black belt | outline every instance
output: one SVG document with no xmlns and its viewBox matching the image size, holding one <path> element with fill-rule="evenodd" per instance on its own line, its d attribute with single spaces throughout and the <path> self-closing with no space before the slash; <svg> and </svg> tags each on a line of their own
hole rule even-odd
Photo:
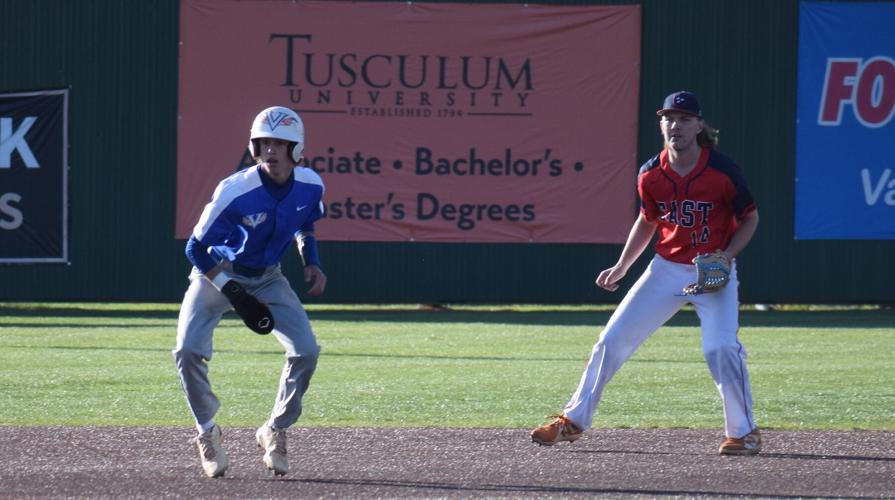
<svg viewBox="0 0 895 500">
<path fill-rule="evenodd" d="M 267 270 L 267 268 L 257 268 L 243 265 L 235 263 L 232 263 L 233 272 L 240 275 L 248 277 L 257 277 L 263 275 Z"/>
</svg>

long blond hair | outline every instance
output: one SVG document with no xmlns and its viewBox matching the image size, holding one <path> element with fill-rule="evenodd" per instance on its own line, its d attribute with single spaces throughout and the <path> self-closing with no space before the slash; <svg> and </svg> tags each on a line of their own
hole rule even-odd
<svg viewBox="0 0 895 500">
<path fill-rule="evenodd" d="M 697 143 L 702 147 L 712 149 L 718 145 L 719 139 L 719 130 L 714 128 L 703 120 L 703 129 L 697 136 Z"/>
</svg>

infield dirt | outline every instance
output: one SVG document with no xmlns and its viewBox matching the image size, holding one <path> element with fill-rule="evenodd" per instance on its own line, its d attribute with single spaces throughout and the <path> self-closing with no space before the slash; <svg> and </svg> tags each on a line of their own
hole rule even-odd
<svg viewBox="0 0 895 500">
<path fill-rule="evenodd" d="M 764 452 L 758 457 L 722 457 L 715 453 L 722 436 L 716 431 L 677 429 L 636 430 L 626 429 L 593 429 L 575 443 L 542 448 L 532 444 L 525 429 L 464 429 L 292 428 L 289 435 L 290 475 L 274 479 L 263 467 L 252 428 L 224 428 L 224 446 L 232 465 L 224 478 L 209 479 L 202 476 L 191 428 L 74 427 L 5 427 L 0 427 L 0 498 L 290 498 L 599 497 L 653 498 L 658 497 L 709 498 L 732 497 L 893 498 L 895 494 L 895 432 L 798 432 L 763 430 Z"/>
</svg>

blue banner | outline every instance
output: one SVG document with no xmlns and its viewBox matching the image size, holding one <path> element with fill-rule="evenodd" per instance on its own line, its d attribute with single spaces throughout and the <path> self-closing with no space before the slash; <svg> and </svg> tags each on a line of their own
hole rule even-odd
<svg viewBox="0 0 895 500">
<path fill-rule="evenodd" d="M 801 2 L 797 94 L 795 228 L 795 239 L 850 239 L 883 240 L 895 239 L 895 161 L 891 152 L 895 136 L 895 46 L 895 3 L 829 3 Z"/>
<path fill-rule="evenodd" d="M 67 138 L 67 112 L 68 90 L 47 90 L 31 92 L 0 94 L 0 263 L 33 263 L 68 262 Z"/>
</svg>

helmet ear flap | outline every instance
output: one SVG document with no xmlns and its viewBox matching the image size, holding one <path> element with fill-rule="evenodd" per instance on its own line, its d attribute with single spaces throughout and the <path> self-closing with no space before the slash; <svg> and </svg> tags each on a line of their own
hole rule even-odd
<svg viewBox="0 0 895 500">
<path fill-rule="evenodd" d="M 300 163 L 303 158 L 303 143 L 292 143 L 290 149 L 291 157 L 294 163 L 296 164 Z"/>
<path fill-rule="evenodd" d="M 251 138 L 248 144 L 248 150 L 252 158 L 256 158 L 258 155 L 255 145 L 255 140 Z"/>
</svg>

